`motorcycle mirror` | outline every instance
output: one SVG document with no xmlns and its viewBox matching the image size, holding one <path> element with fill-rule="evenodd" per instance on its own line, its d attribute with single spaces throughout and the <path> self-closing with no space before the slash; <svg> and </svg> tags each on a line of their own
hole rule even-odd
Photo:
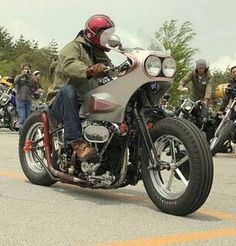
<svg viewBox="0 0 236 246">
<path fill-rule="evenodd" d="M 108 46 L 110 46 L 112 48 L 117 48 L 122 49 L 122 46 L 119 36 L 115 34 L 112 34 L 109 39 L 108 42 Z"/>
</svg>

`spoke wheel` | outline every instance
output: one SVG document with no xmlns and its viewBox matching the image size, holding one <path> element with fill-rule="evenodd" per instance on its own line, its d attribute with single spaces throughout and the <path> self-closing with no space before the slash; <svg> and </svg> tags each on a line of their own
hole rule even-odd
<svg viewBox="0 0 236 246">
<path fill-rule="evenodd" d="M 142 177 L 146 191 L 153 202 L 159 209 L 166 213 L 183 216 L 192 213 L 198 209 L 203 205 L 207 198 L 211 189 L 213 178 L 213 163 L 211 153 L 207 142 L 199 129 L 192 123 L 186 120 L 178 118 L 167 118 L 161 120 L 155 124 L 155 126 L 151 133 L 154 145 L 161 164 L 160 169 L 149 169 L 150 163 L 149 155 L 144 146 L 142 147 L 141 164 Z"/>
<path fill-rule="evenodd" d="M 185 191 L 188 185 L 189 173 L 188 154 L 183 144 L 180 140 L 173 136 L 169 135 L 163 135 L 154 142 L 154 146 L 156 147 L 157 153 L 160 159 L 161 163 L 165 164 L 165 166 L 169 164 L 169 169 L 163 168 L 163 170 L 159 171 L 150 170 L 150 176 L 155 187 L 159 192 L 162 196 L 168 199 L 176 199 L 180 197 Z"/>
<path fill-rule="evenodd" d="M 39 157 L 46 165 L 47 163 L 45 157 L 45 153 L 44 148 L 43 141 L 38 142 L 37 146 L 33 146 L 32 150 L 25 152 L 24 149 L 25 141 L 28 140 L 35 141 L 43 137 L 44 132 L 43 131 L 43 125 L 41 121 L 39 116 L 39 112 L 34 112 L 36 113 L 31 114 L 29 118 L 26 121 L 21 132 L 19 142 L 19 155 L 21 166 L 26 176 L 32 183 L 40 185 L 48 186 L 54 184 L 56 181 L 50 177 L 50 176 L 43 166 L 42 166 L 37 157 Z"/>
<path fill-rule="evenodd" d="M 31 151 L 25 153 L 25 157 L 28 164 L 29 168 L 31 168 L 33 172 L 38 173 L 44 173 L 44 168 L 40 163 L 37 158 L 36 155 L 40 158 L 46 163 L 44 148 L 43 141 L 42 141 L 37 144 L 36 148 Z M 32 140 L 33 142 L 43 137 L 43 127 L 42 122 L 36 122 L 35 124 L 31 125 L 26 135 L 26 140 Z"/>
</svg>

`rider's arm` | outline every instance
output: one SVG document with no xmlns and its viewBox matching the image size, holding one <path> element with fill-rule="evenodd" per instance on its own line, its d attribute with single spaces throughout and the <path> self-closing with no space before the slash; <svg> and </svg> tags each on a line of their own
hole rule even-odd
<svg viewBox="0 0 236 246">
<path fill-rule="evenodd" d="M 192 72 L 190 72 L 187 74 L 186 75 L 179 83 L 179 85 L 177 89 L 180 90 L 184 90 L 184 88 L 186 88 L 185 90 L 187 90 L 186 85 L 192 80 Z"/>
<path fill-rule="evenodd" d="M 90 65 L 93 65 L 91 64 L 85 64 L 84 61 L 81 61 L 81 46 L 73 42 L 71 42 L 62 49 L 59 55 L 59 59 L 61 66 L 61 68 L 66 75 L 70 77 L 82 78 L 86 78 L 87 76 L 87 70 Z"/>
</svg>

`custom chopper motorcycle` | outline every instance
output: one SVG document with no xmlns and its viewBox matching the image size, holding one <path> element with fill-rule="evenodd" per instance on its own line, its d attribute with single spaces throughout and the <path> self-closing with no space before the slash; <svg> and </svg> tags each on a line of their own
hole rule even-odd
<svg viewBox="0 0 236 246">
<path fill-rule="evenodd" d="M 35 184 L 49 186 L 59 181 L 88 188 L 115 189 L 129 185 L 136 185 L 139 180 L 143 180 L 145 188 L 150 198 L 157 207 L 164 212 L 175 215 L 183 216 L 192 213 L 201 207 L 206 200 L 211 189 L 213 178 L 213 164 L 211 154 L 207 143 L 198 128 L 193 124 L 183 119 L 171 117 L 165 118 L 163 110 L 159 105 L 159 101 L 169 89 L 173 81 L 176 70 L 176 63 L 158 42 L 150 39 L 144 43 L 147 47 L 142 46 L 140 36 L 136 38 L 132 36 L 132 44 L 121 42 L 114 29 L 108 29 L 101 35 L 101 43 L 124 58 L 123 62 L 109 69 L 101 80 L 100 86 L 89 92 L 81 103 L 80 113 L 83 130 L 83 137 L 97 149 L 97 157 L 87 162 L 82 162 L 63 144 L 63 125 L 51 126 L 47 110 L 32 114 L 25 123 L 19 142 L 19 155 L 22 168 L 28 179 Z"/>
</svg>

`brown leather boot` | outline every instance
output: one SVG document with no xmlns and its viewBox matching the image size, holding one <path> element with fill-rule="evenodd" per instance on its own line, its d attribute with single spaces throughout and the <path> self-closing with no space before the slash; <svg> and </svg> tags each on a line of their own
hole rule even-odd
<svg viewBox="0 0 236 246">
<path fill-rule="evenodd" d="M 81 161 L 87 161 L 97 153 L 96 149 L 90 146 L 89 142 L 83 139 L 81 139 L 72 144 L 73 149 L 76 153 L 78 157 Z"/>
</svg>

